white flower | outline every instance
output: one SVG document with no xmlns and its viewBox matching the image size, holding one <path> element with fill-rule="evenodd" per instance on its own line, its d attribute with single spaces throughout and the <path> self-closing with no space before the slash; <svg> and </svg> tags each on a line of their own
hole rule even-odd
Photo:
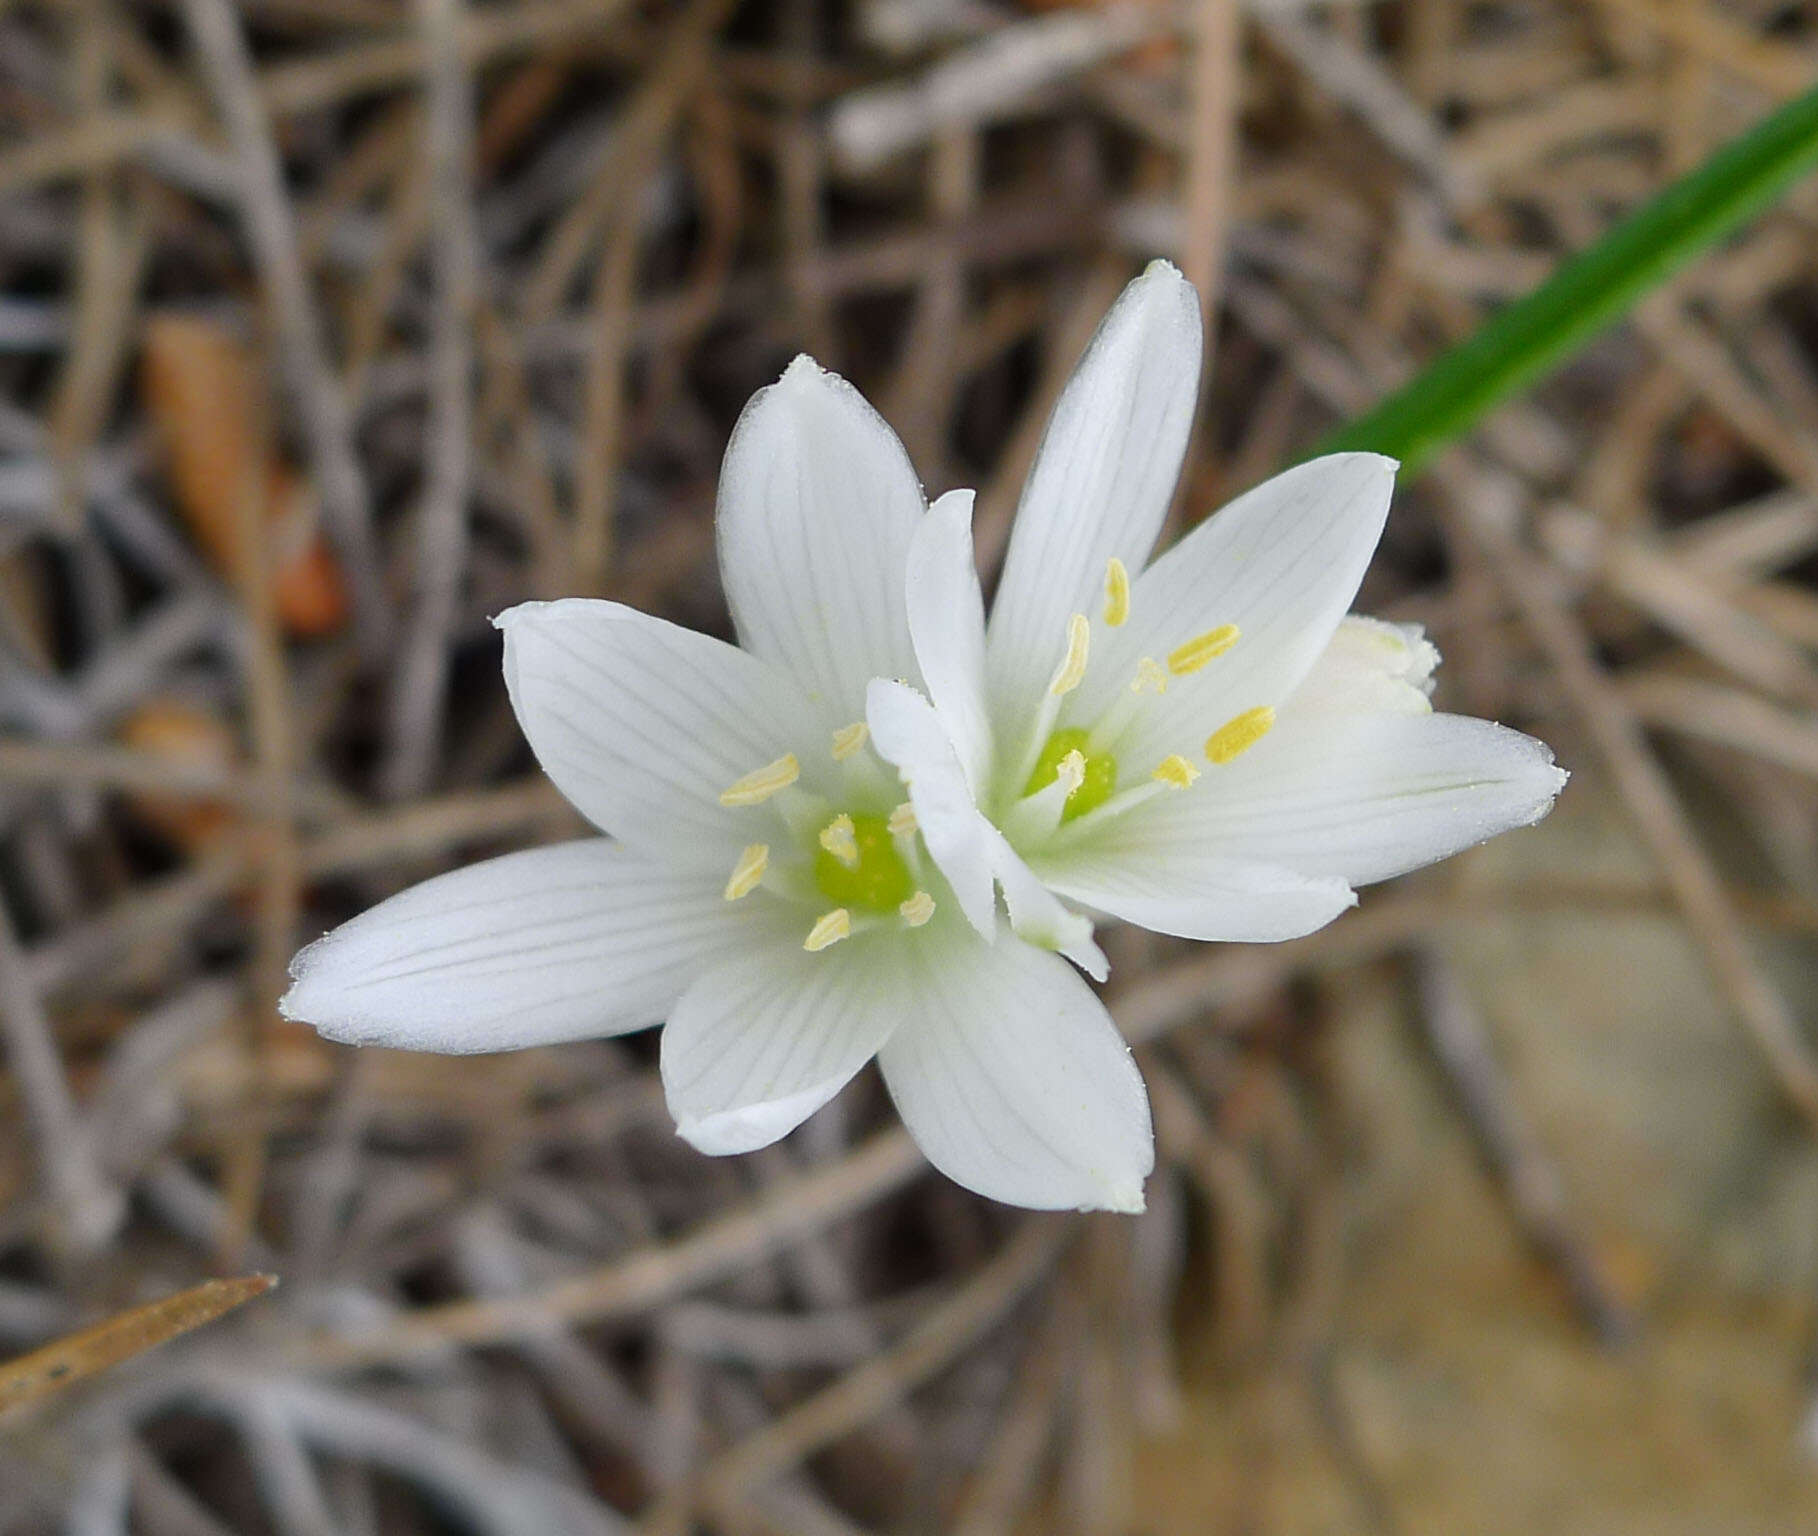
<svg viewBox="0 0 1818 1536">
<path fill-rule="evenodd" d="M 1199 309 L 1180 274 L 1156 263 L 1110 313 L 1057 407 L 1024 495 L 989 627 L 972 558 L 969 491 L 926 504 L 901 444 L 852 388 L 802 357 L 748 405 L 725 456 L 717 518 L 723 580 L 743 650 L 609 602 L 527 603 L 500 616 L 510 699 L 543 768 L 605 838 L 518 853 L 425 882 L 356 918 L 298 955 L 283 1010 L 337 1040 L 443 1051 L 495 1050 L 625 1032 L 663 1021 L 661 1077 L 681 1135 L 710 1154 L 756 1149 L 795 1128 L 875 1055 L 897 1108 L 931 1161 L 962 1185 L 1017 1205 L 1138 1210 L 1154 1154 L 1147 1099 L 1130 1055 L 1081 969 L 1105 975 L 1086 909 L 1189 938 L 1274 941 L 1314 931 L 1355 901 L 1354 886 L 1403 872 L 1544 814 L 1564 779 L 1544 745 L 1490 723 L 1430 712 L 1435 653 L 1416 631 L 1345 615 L 1387 515 L 1393 464 L 1365 454 L 1303 464 L 1239 499 L 1145 570 L 1183 456 L 1199 376 Z"/>
</svg>

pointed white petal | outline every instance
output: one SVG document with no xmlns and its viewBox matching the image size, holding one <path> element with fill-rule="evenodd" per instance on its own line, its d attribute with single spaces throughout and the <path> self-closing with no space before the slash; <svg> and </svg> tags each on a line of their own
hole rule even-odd
<svg viewBox="0 0 1818 1536">
<path fill-rule="evenodd" d="M 1087 917 L 1066 907 L 1020 857 L 1001 833 L 992 827 L 992 869 L 1004 893 L 1006 909 L 1012 929 L 1020 939 L 1036 947 L 1065 955 L 1095 980 L 1103 982 L 1108 974 L 1108 960 L 1093 939 L 1093 924 Z"/>
<path fill-rule="evenodd" d="M 1278 942 L 1314 932 L 1357 903 L 1355 894 L 1342 879 L 1313 877 L 1282 866 L 1226 855 L 1214 839 L 1189 840 L 1178 825 L 1144 806 L 1085 841 L 1051 850 L 1032 864 L 1050 888 L 1085 905 L 1153 931 L 1191 939 L 1230 942 Z M 1158 807 L 1192 792 L 1150 803 Z"/>
<path fill-rule="evenodd" d="M 880 755 L 903 773 L 924 842 L 976 933 L 991 944 L 997 933 L 995 887 L 1001 882 L 1013 929 L 1028 942 L 1066 955 L 1100 981 L 1107 975 L 1107 960 L 1093 940 L 1091 920 L 1064 907 L 1037 879 L 1003 835 L 975 805 L 941 715 L 916 690 L 891 680 L 876 680 L 868 693 L 868 714 L 873 740 Z"/>
<path fill-rule="evenodd" d="M 726 871 L 739 848 L 754 840 L 752 810 L 721 807 L 718 795 L 736 780 L 793 751 L 810 778 L 821 766 L 827 725 L 783 673 L 734 647 L 615 603 L 582 599 L 514 606 L 495 621 L 505 633 L 505 677 L 514 710 L 539 762 L 564 795 L 596 826 L 671 862 Z"/>
<path fill-rule="evenodd" d="M 846 721 L 859 717 L 868 680 L 877 676 L 916 676 L 905 606 L 904 579 L 910 542 L 925 509 L 921 489 L 900 441 L 854 387 L 804 356 L 796 359 L 776 384 L 758 392 L 747 406 L 728 445 L 721 476 L 717 521 L 721 576 L 743 647 L 789 671 L 816 700 Z"/>
<path fill-rule="evenodd" d="M 1231 623 L 1241 632 L 1235 645 L 1192 674 L 1170 678 L 1166 694 L 1148 701 L 1115 745 L 1120 763 L 1143 774 L 1172 752 L 1198 762 L 1205 737 L 1234 716 L 1257 706 L 1280 706 L 1325 651 L 1356 590 L 1381 534 L 1393 486 L 1394 462 L 1376 454 L 1338 454 L 1304 463 L 1254 489 L 1209 519 L 1134 581 L 1129 624 L 1113 634 L 1079 691 L 1069 718 L 1094 720 L 1129 683 L 1142 657 L 1162 659 L 1192 637 Z"/>
<path fill-rule="evenodd" d="M 1491 722 L 1444 714 L 1303 715 L 1291 704 L 1270 736 L 1232 764 L 1209 772 L 1189 791 L 1159 799 L 1132 812 L 1148 840 L 1284 865 L 1310 875 L 1334 876 L 1358 885 L 1379 881 L 1449 856 L 1504 831 L 1535 822 L 1548 811 L 1567 778 L 1543 743 Z"/>
<path fill-rule="evenodd" d="M 750 1151 L 779 1139 L 831 1099 L 890 1037 L 910 1003 L 905 946 L 894 932 L 859 935 L 820 953 L 805 953 L 797 939 L 710 969 L 693 982 L 674 1009 L 661 1040 L 661 1073 L 669 1107 L 681 1136 L 704 1153 L 719 1155 Z"/>
<path fill-rule="evenodd" d="M 996 932 L 993 829 L 975 805 L 956 752 L 935 709 L 918 691 L 892 679 L 874 679 L 867 692 L 866 715 L 876 752 L 899 770 L 906 784 L 923 841 L 971 925 L 989 941 Z"/>
<path fill-rule="evenodd" d="M 1002 739 L 1020 739 L 1063 649 L 1070 614 L 1099 612 L 1108 561 L 1115 556 L 1133 573 L 1144 563 L 1166 515 L 1190 432 L 1201 364 L 1201 323 L 1197 295 L 1177 270 L 1157 261 L 1127 288 L 1102 323 L 1053 411 L 1020 502 L 990 625 L 988 659 L 991 698 Z"/>
<path fill-rule="evenodd" d="M 930 699 L 941 714 L 975 797 L 984 793 L 990 773 L 992 740 L 984 693 L 985 617 L 971 531 L 974 492 L 958 489 L 938 498 L 921 522 L 909 551 L 906 589 L 908 620 L 920 668 Z"/>
<path fill-rule="evenodd" d="M 433 878 L 384 901 L 302 950 L 292 962 L 294 984 L 279 1005 L 283 1013 L 338 1041 L 454 1053 L 495 1051 L 619 1033 L 659 1022 L 703 963 L 762 940 L 764 918 L 753 903 L 726 904 L 716 880 L 659 866 L 621 846 L 594 839 L 511 854 Z"/>
<path fill-rule="evenodd" d="M 1007 937 L 992 949 L 954 924 L 917 950 L 921 971 L 914 1010 L 879 1054 L 885 1080 L 905 1122 L 932 1163 L 955 1182 L 997 1200 L 1036 1208 L 1142 1210 L 1142 1183 L 1153 1167 L 1153 1141 L 1147 1097 L 1133 1059 L 1097 996 L 1064 961 Z"/>
</svg>

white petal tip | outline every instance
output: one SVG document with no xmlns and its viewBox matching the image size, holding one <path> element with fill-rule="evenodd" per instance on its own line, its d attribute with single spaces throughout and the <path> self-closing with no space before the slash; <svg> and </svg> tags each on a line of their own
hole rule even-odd
<svg viewBox="0 0 1818 1536">
<path fill-rule="evenodd" d="M 350 1002 L 344 990 L 331 983 L 299 974 L 295 982 L 277 1002 L 277 1012 L 287 1021 L 312 1028 L 323 1039 L 332 1043 L 356 1047 L 394 1044 L 409 1049 L 409 1043 L 397 1039 L 396 1032 L 364 1016 Z"/>
<path fill-rule="evenodd" d="M 1084 1210 L 1098 1209 L 1117 1214 L 1136 1215 L 1144 1213 L 1146 1209 L 1146 1202 L 1141 1182 L 1107 1186 L 1096 1205 L 1080 1207 Z"/>
<path fill-rule="evenodd" d="M 1534 799 L 1528 815 L 1510 823 L 1514 826 L 1531 825 L 1543 819 L 1549 812 L 1571 777 L 1571 773 L 1556 762 L 1552 748 L 1539 739 L 1525 736 L 1509 727 L 1497 725 L 1493 729 L 1525 750 L 1529 762 L 1509 775 L 1513 781 L 1531 783 Z"/>
<path fill-rule="evenodd" d="M 1570 777 L 1570 772 L 1550 763 L 1542 776 L 1542 783 L 1531 812 L 1522 824 L 1533 826 L 1549 814 Z"/>
<path fill-rule="evenodd" d="M 507 633 L 512 626 L 522 621 L 535 617 L 537 613 L 551 605 L 541 601 L 529 601 L 517 604 L 500 612 L 492 618 L 491 622 L 494 628 Z"/>
<path fill-rule="evenodd" d="M 759 1149 L 778 1138 L 765 1135 L 756 1127 L 744 1123 L 737 1111 L 723 1115 L 677 1121 L 676 1130 L 679 1137 L 700 1152 L 709 1156 L 737 1155 Z"/>
<path fill-rule="evenodd" d="M 868 414 L 871 409 L 851 383 L 806 353 L 800 353 L 792 360 L 772 386 L 758 392 L 752 403 L 757 404 L 760 398 L 767 399 L 774 405 L 789 403 L 801 408 L 812 408 L 813 402 L 829 398 L 858 398 Z"/>
<path fill-rule="evenodd" d="M 714 1120 L 702 1121 L 678 1121 L 675 1128 L 678 1137 L 703 1154 L 710 1156 L 731 1155 L 751 1148 L 725 1144 L 725 1139 L 720 1133 L 721 1129 Z"/>
<path fill-rule="evenodd" d="M 1148 263 L 1141 275 L 1129 285 L 1130 294 L 1140 294 L 1153 302 L 1167 302 L 1171 300 L 1183 307 L 1190 307 L 1194 318 L 1198 316 L 1199 298 L 1197 289 L 1171 261 L 1159 258 Z"/>
<path fill-rule="evenodd" d="M 315 1025 L 326 1000 L 322 998 L 319 972 L 312 987 L 311 971 L 317 971 L 322 955 L 323 939 L 319 939 L 299 949 L 292 957 L 287 968 L 292 983 L 278 1000 L 276 1006 L 281 1017 L 291 1022 Z"/>
<path fill-rule="evenodd" d="M 677 1134 L 702 1154 L 713 1156 L 734 1155 L 756 1151 L 777 1141 L 833 1096 L 839 1083 L 814 1085 L 801 1092 L 772 1100 L 701 1115 L 676 1115 Z"/>
<path fill-rule="evenodd" d="M 1119 306 L 1134 302 L 1143 305 L 1149 322 L 1180 327 L 1182 336 L 1190 333 L 1193 349 L 1197 352 L 1201 327 L 1200 298 L 1196 288 L 1173 263 L 1161 258 L 1150 262 L 1141 275 L 1129 284 Z"/>
<path fill-rule="evenodd" d="M 1398 459 L 1370 451 L 1353 451 L 1325 456 L 1320 462 L 1342 462 L 1344 466 L 1368 473 L 1372 471 L 1392 481 L 1402 465 Z"/>
<path fill-rule="evenodd" d="M 971 488 L 955 488 L 944 493 L 933 502 L 928 510 L 928 516 L 946 519 L 969 528 L 977 492 Z"/>
</svg>

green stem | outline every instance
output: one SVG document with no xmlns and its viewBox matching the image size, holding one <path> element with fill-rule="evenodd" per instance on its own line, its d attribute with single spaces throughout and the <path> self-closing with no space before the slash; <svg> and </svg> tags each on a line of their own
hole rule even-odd
<svg viewBox="0 0 1818 1536">
<path fill-rule="evenodd" d="M 1472 429 L 1487 413 L 1562 362 L 1705 247 L 1731 232 L 1777 197 L 1790 183 L 1818 163 L 1818 89 L 1786 104 L 1628 217 L 1591 247 L 1568 261 L 1530 295 L 1510 304 L 1371 411 L 1327 437 L 1318 451 L 1372 450 L 1400 458 L 1405 473 L 1415 472 L 1436 450 Z"/>
</svg>

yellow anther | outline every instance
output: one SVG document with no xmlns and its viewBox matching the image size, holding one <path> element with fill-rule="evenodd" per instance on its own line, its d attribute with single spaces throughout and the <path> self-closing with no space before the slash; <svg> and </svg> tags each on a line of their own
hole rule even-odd
<svg viewBox="0 0 1818 1536">
<path fill-rule="evenodd" d="M 724 900 L 737 901 L 749 894 L 761 883 L 768 865 L 769 849 L 766 844 L 758 843 L 747 846 L 739 857 L 724 889 Z"/>
<path fill-rule="evenodd" d="M 1105 599 L 1103 618 L 1106 625 L 1113 628 L 1120 627 L 1128 620 L 1130 609 L 1130 579 L 1126 568 L 1120 559 L 1113 557 L 1108 562 L 1105 583 Z"/>
<path fill-rule="evenodd" d="M 1067 751 L 1056 767 L 1056 780 L 1064 786 L 1066 797 L 1070 795 L 1084 783 L 1087 769 L 1086 760 L 1082 752 L 1077 749 Z"/>
<path fill-rule="evenodd" d="M 1159 695 L 1166 692 L 1168 684 L 1168 671 L 1153 658 L 1145 656 L 1138 661 L 1136 674 L 1130 685 L 1130 692 L 1135 693 L 1152 692 Z"/>
<path fill-rule="evenodd" d="M 819 845 L 848 869 L 857 869 L 859 862 L 859 854 L 853 820 L 849 814 L 841 813 L 819 833 Z"/>
<path fill-rule="evenodd" d="M 887 830 L 895 837 L 905 837 L 914 835 L 918 826 L 912 804 L 906 801 L 897 806 L 891 813 L 887 821 Z"/>
<path fill-rule="evenodd" d="M 1185 757 L 1174 753 L 1163 760 L 1153 771 L 1151 777 L 1155 780 L 1173 787 L 1183 789 L 1190 787 L 1201 774 Z"/>
<path fill-rule="evenodd" d="M 852 931 L 849 912 L 844 908 L 835 908 L 821 916 L 815 923 L 804 940 L 803 949 L 809 952 L 819 952 L 848 937 Z"/>
<path fill-rule="evenodd" d="M 1275 710 L 1268 706 L 1260 706 L 1239 714 L 1228 721 L 1210 736 L 1205 743 L 1205 754 L 1210 761 L 1219 765 L 1227 764 L 1248 750 L 1269 733 L 1275 722 Z"/>
<path fill-rule="evenodd" d="M 845 761 L 864 748 L 868 740 L 869 730 L 867 723 L 861 720 L 840 728 L 832 733 L 832 755 L 836 761 Z"/>
<path fill-rule="evenodd" d="M 917 890 L 912 896 L 900 904 L 898 911 L 907 926 L 917 928 L 926 924 L 933 916 L 935 909 L 935 901 L 925 890 Z"/>
<path fill-rule="evenodd" d="M 759 804 L 795 783 L 800 773 L 800 764 L 793 753 L 787 753 L 775 761 L 742 777 L 722 791 L 719 797 L 720 805 L 728 807 L 744 807 Z"/>
<path fill-rule="evenodd" d="M 1177 675 L 1185 675 L 1198 671 L 1212 660 L 1230 650 L 1241 637 L 1237 625 L 1224 624 L 1195 637 L 1170 652 L 1167 661 L 1168 670 Z"/>
<path fill-rule="evenodd" d="M 1090 635 L 1090 626 L 1085 614 L 1075 613 L 1068 620 L 1068 641 L 1066 655 L 1049 684 L 1049 692 L 1056 697 L 1063 696 L 1078 687 L 1084 676 L 1088 662 Z"/>
</svg>

